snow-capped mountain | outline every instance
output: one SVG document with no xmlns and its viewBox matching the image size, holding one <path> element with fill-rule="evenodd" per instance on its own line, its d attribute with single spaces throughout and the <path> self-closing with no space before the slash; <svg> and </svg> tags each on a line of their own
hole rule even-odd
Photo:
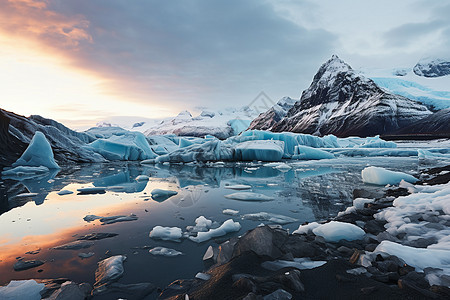
<svg viewBox="0 0 450 300">
<path fill-rule="evenodd" d="M 439 77 L 443 76 L 450 75 L 450 58 L 434 57 L 428 57 L 422 59 L 414 66 L 413 70 L 415 74 L 419 76 L 430 77 Z"/>
<path fill-rule="evenodd" d="M 167 134 L 175 134 L 179 136 L 188 136 L 201 137 L 207 135 L 211 135 L 221 139 L 225 139 L 231 136 L 236 135 L 248 128 L 250 123 L 259 113 L 253 109 L 246 106 L 240 108 L 228 108 L 216 111 L 210 110 L 203 110 L 199 115 L 194 117 L 189 111 L 185 110 L 181 112 L 176 116 L 167 118 L 160 120 L 153 120 L 149 119 L 145 120 L 136 119 L 122 120 L 107 120 L 97 124 L 97 127 L 120 127 L 128 130 L 141 132 L 147 136 Z"/>
<path fill-rule="evenodd" d="M 253 128 L 253 127 L 258 128 L 261 130 L 270 130 L 274 124 L 275 124 L 285 117 L 290 109 L 291 109 L 298 100 L 297 99 L 293 99 L 289 97 L 284 97 L 279 100 L 276 104 L 267 111 L 262 113 L 255 119 L 251 122 L 250 127 Z"/>
<path fill-rule="evenodd" d="M 376 85 L 374 81 L 353 70 L 350 66 L 335 55 L 321 66 L 309 88 L 303 92 L 301 98 L 288 112 L 286 117 L 273 125 L 270 130 L 278 132 L 286 131 L 307 133 L 319 135 L 333 134 L 339 136 L 348 136 L 352 135 L 363 136 L 369 136 L 388 133 L 409 125 L 416 121 L 425 117 L 432 113 L 427 107 L 417 102 L 401 96 L 389 93 Z M 259 129 L 258 125 L 254 124 L 250 129 Z M 266 122 L 272 122 L 269 118 Z M 261 120 L 260 124 L 265 123 Z"/>
</svg>

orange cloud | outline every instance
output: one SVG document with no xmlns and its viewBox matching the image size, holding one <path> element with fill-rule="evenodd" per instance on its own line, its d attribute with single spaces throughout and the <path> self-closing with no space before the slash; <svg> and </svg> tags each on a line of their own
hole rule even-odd
<svg viewBox="0 0 450 300">
<path fill-rule="evenodd" d="M 0 2 L 4 2 L 0 7 L 0 30 L 8 34 L 16 34 L 29 38 L 33 38 L 42 41 L 48 46 L 76 49 L 81 42 L 92 42 L 92 37 L 88 32 L 89 22 L 82 15 L 69 16 L 64 16 L 48 8 L 47 1 L 37 0 L 1 0 Z"/>
</svg>

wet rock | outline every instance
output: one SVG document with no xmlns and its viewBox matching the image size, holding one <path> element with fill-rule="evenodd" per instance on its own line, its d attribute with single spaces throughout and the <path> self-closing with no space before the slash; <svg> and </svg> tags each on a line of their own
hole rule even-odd
<svg viewBox="0 0 450 300">
<path fill-rule="evenodd" d="M 240 278 L 233 283 L 232 288 L 241 290 L 247 292 L 256 292 L 257 290 L 257 288 L 254 282 L 248 278 L 243 277 L 241 278 Z"/>
<path fill-rule="evenodd" d="M 113 256 L 98 262 L 98 266 L 95 272 L 95 278 L 94 289 L 92 293 L 94 295 L 103 293 L 107 290 L 109 285 L 118 280 L 123 274 L 124 270 L 123 265 L 124 260 L 125 261 L 126 257 L 122 255 L 116 255 L 118 256 Z"/>
<path fill-rule="evenodd" d="M 279 289 L 274 292 L 268 295 L 264 296 L 263 300 L 288 300 L 292 299 L 292 295 L 288 292 L 282 289 Z"/>
<path fill-rule="evenodd" d="M 71 281 L 67 281 L 67 282 L 62 283 L 59 289 L 55 290 L 48 298 L 44 298 L 42 299 L 51 300 L 68 300 L 66 299 L 75 300 L 83 300 L 89 295 L 90 291 L 86 285 L 86 284 L 81 287 L 77 284 Z"/>
<path fill-rule="evenodd" d="M 337 251 L 343 255 L 346 256 L 350 257 L 353 253 L 354 251 L 351 249 L 345 246 L 341 246 L 337 248 Z"/>
<path fill-rule="evenodd" d="M 399 279 L 398 281 L 398 285 L 400 289 L 409 290 L 411 290 L 419 293 L 429 299 L 438 299 L 441 297 L 435 293 L 425 288 L 423 288 L 416 284 L 417 283 L 412 280 L 406 279 Z"/>
<path fill-rule="evenodd" d="M 90 233 L 78 238 L 78 240 L 99 240 L 112 237 L 119 235 L 115 233 Z"/>
<path fill-rule="evenodd" d="M 450 288 L 446 286 L 438 286 L 434 285 L 430 287 L 430 291 L 441 296 L 443 300 L 444 299 L 450 299 Z"/>
<path fill-rule="evenodd" d="M 359 259 L 360 255 L 361 254 L 359 250 L 355 249 L 352 255 L 349 260 L 350 263 L 353 264 L 357 263 Z"/>
<path fill-rule="evenodd" d="M 33 255 L 37 254 L 41 251 L 40 247 L 39 249 L 30 251 L 28 251 L 24 254 L 28 254 Z"/>
<path fill-rule="evenodd" d="M 248 232 L 243 236 L 239 239 L 234 248 L 233 257 L 238 256 L 243 253 L 247 251 L 252 251 L 258 255 L 263 256 L 267 256 L 274 259 L 278 258 L 284 254 L 280 249 L 288 237 L 287 233 L 284 231 L 273 229 L 267 226 L 258 227 Z"/>
<path fill-rule="evenodd" d="M 396 242 L 399 242 L 398 238 L 397 238 L 389 233 L 385 231 L 384 231 L 380 233 L 376 236 L 377 241 L 380 242 L 384 241 L 385 240 Z"/>
<path fill-rule="evenodd" d="M 377 289 L 377 287 L 376 286 L 373 286 L 369 287 L 361 288 L 361 293 L 365 295 L 369 295 L 376 291 Z"/>
<path fill-rule="evenodd" d="M 427 248 L 428 246 L 433 244 L 436 243 L 436 238 L 431 237 L 429 238 L 420 238 L 416 240 L 410 241 L 408 243 L 409 246 L 417 248 Z"/>
<path fill-rule="evenodd" d="M 177 280 L 173 282 L 162 291 L 159 296 L 159 299 L 167 299 L 171 298 L 176 299 L 176 296 L 184 295 L 185 294 L 191 289 L 193 285 L 193 281 L 191 280 Z"/>
<path fill-rule="evenodd" d="M 364 250 L 368 252 L 371 252 L 375 251 L 375 250 L 378 245 L 376 244 L 371 244 L 373 243 L 369 244 L 365 245 L 365 246 Z"/>
<path fill-rule="evenodd" d="M 252 292 L 251 292 L 245 296 L 242 300 L 259 300 L 263 299 L 262 296 L 259 296 Z"/>
<path fill-rule="evenodd" d="M 300 279 L 300 271 L 295 269 L 286 272 L 282 275 L 278 279 L 280 283 L 287 287 L 291 290 L 297 292 L 301 292 L 305 291 L 305 288 L 303 284 Z"/>
<path fill-rule="evenodd" d="M 45 263 L 44 262 L 39 260 L 31 260 L 23 261 L 25 260 L 20 260 L 16 262 L 13 267 L 15 271 L 21 271 L 33 268 L 41 265 Z"/>
<path fill-rule="evenodd" d="M 116 282 L 109 284 L 105 290 L 97 290 L 95 293 L 96 296 L 111 293 L 122 295 L 127 297 L 131 297 L 131 299 L 143 299 L 152 293 L 156 290 L 156 286 L 151 283 L 146 283 L 124 284 Z"/>
<path fill-rule="evenodd" d="M 283 244 L 282 249 L 283 252 L 290 253 L 295 257 L 315 257 L 319 251 L 317 245 L 307 242 L 306 238 L 302 236 L 297 235 L 293 235 L 288 237 L 290 238 Z"/>
<path fill-rule="evenodd" d="M 402 267 L 399 267 L 398 272 L 400 276 L 403 276 L 409 273 L 410 272 L 415 271 L 415 268 L 408 265 L 406 265 Z"/>
<path fill-rule="evenodd" d="M 229 262 L 233 255 L 233 253 L 234 247 L 237 242 L 237 238 L 233 238 L 228 241 L 223 242 L 219 247 L 218 250 L 217 260 L 216 262 L 220 265 Z"/>
<path fill-rule="evenodd" d="M 397 263 L 395 261 L 389 260 L 384 260 L 386 261 L 376 262 L 376 266 L 380 271 L 385 272 L 397 272 L 399 267 Z"/>
<path fill-rule="evenodd" d="M 384 222 L 376 220 L 370 220 L 365 224 L 363 229 L 368 233 L 370 233 L 376 235 L 377 235 L 381 232 L 385 231 L 384 224 L 385 226 L 386 222 Z"/>
</svg>

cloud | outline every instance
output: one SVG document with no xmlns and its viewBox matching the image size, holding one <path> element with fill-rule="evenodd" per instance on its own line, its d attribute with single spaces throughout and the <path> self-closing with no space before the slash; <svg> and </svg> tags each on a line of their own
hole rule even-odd
<svg viewBox="0 0 450 300">
<path fill-rule="evenodd" d="M 85 0 L 69 1 L 56 0 L 42 1 L 23 0 L 9 3 L 1 9 L 0 17 L 12 16 L 11 21 L 1 28 L 6 31 L 35 38 L 66 56 L 76 67 L 93 72 L 104 78 L 104 91 L 135 102 L 166 102 L 186 107 L 193 107 L 197 105 L 216 106 L 244 105 L 243 101 L 251 101 L 262 89 L 275 98 L 292 93 L 298 97 L 303 87 L 300 83 L 309 81 L 322 61 L 332 54 L 332 49 L 337 40 L 334 35 L 323 29 L 307 29 L 287 19 L 273 8 L 269 2 L 252 0 L 210 1 L 205 0 L 181 1 L 118 1 L 114 0 L 102 1 Z"/>
</svg>

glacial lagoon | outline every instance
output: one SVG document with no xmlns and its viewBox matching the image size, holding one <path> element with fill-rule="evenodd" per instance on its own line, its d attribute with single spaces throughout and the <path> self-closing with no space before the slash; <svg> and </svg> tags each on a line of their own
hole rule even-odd
<svg viewBox="0 0 450 300">
<path fill-rule="evenodd" d="M 364 184 L 361 179 L 361 170 L 368 166 L 378 166 L 413 174 L 438 164 L 436 160 L 420 160 L 416 157 L 344 157 L 329 160 L 311 161 L 287 161 L 282 164 L 269 164 L 261 162 L 221 163 L 206 165 L 170 164 L 142 165 L 136 162 L 122 162 L 65 166 L 58 172 L 28 179 L 2 179 L 0 187 L 3 196 L 0 211 L 0 285 L 7 284 L 10 280 L 64 277 L 79 283 L 86 282 L 93 284 L 97 262 L 112 255 L 125 255 L 124 274 L 119 283 L 151 282 L 162 289 L 176 279 L 191 278 L 205 269 L 202 258 L 209 245 L 215 245 L 232 236 L 238 236 L 262 223 L 276 224 L 268 220 L 242 217 L 247 214 L 264 212 L 295 218 L 294 222 L 280 225 L 292 232 L 302 223 L 325 219 L 336 215 L 352 204 L 354 189 L 361 189 L 374 192 L 380 191 L 380 187 Z M 229 218 L 240 223 L 241 230 L 199 244 L 183 237 L 179 242 L 150 239 L 149 232 L 156 226 L 180 227 L 186 233 L 186 227 L 195 225 L 195 219 L 201 215 L 214 222 L 213 227 L 217 227 Z M 73 250 L 58 250 L 53 247 L 75 241 L 79 238 L 89 233 L 113 233 L 117 236 L 93 241 L 89 248 Z M 224 197 L 239 191 L 227 188 L 234 185 L 248 185 L 252 188 L 241 192 L 252 192 L 265 195 L 274 199 L 270 201 L 241 201 Z M 85 221 L 86 215 L 106 216 L 131 215 L 136 216 L 137 220 L 102 225 L 99 220 Z M 45 264 L 23 271 L 14 271 L 13 266 L 19 258 L 42 260 Z M 160 246 L 174 249 L 184 254 L 174 257 L 155 256 L 149 253 L 149 249 Z M 178 193 L 166 199 L 152 199 L 151 192 L 156 189 L 171 190 Z M 76 190 L 90 187 L 105 188 L 105 194 L 81 194 Z M 239 211 L 237 215 L 223 214 L 224 209 Z M 148 176 L 149 180 L 135 181 L 140 174 Z M 79 253 L 90 253 L 88 258 L 80 258 Z M 113 295 L 109 294 L 95 299 L 107 299 Z M 148 299 L 156 298 L 157 294 L 153 293 Z M 63 190 L 71 193 L 58 195 Z"/>
</svg>

